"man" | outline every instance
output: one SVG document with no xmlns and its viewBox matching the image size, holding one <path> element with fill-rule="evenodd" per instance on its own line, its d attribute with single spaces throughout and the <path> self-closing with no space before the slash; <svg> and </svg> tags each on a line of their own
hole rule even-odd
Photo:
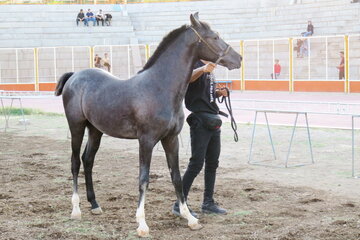
<svg viewBox="0 0 360 240">
<path fill-rule="evenodd" d="M 339 71 L 339 80 L 341 80 L 345 78 L 344 69 L 344 53 L 342 50 L 340 53 L 341 60 L 339 66 L 337 66 L 337 68 Z"/>
<path fill-rule="evenodd" d="M 106 13 L 105 16 L 105 22 L 107 26 L 110 26 L 111 24 L 112 19 L 112 15 L 108 13 Z"/>
<path fill-rule="evenodd" d="M 302 33 L 302 36 L 306 37 L 308 36 L 312 36 L 314 33 L 314 26 L 313 26 L 311 21 L 308 21 L 307 30 L 307 31 Z"/>
<path fill-rule="evenodd" d="M 96 13 L 96 18 L 97 26 L 99 26 L 99 21 L 103 22 L 102 23 L 102 26 L 104 26 L 105 15 L 103 13 L 101 8 L 97 14 Z"/>
<path fill-rule="evenodd" d="M 104 58 L 102 59 L 103 61 L 103 66 L 106 67 L 108 72 L 110 72 L 111 67 L 110 62 L 108 55 L 108 53 L 104 53 Z"/>
<path fill-rule="evenodd" d="M 84 22 L 84 26 L 88 25 L 87 24 L 87 21 L 84 14 L 83 9 L 80 9 L 80 12 L 78 13 L 76 21 L 78 27 L 79 23 L 80 22 Z"/>
<path fill-rule="evenodd" d="M 272 72 L 271 74 L 271 78 L 274 79 L 274 73 L 275 75 L 275 79 L 278 79 L 280 75 L 281 71 L 281 65 L 279 63 L 279 59 L 275 59 L 274 70 L 273 74 Z"/>
<path fill-rule="evenodd" d="M 193 181 L 200 172 L 205 162 L 205 184 L 203 204 L 201 208 L 203 213 L 227 214 L 226 210 L 217 206 L 213 198 L 216 175 L 216 170 L 218 166 L 218 160 L 220 153 L 220 132 L 221 120 L 219 116 L 219 109 L 215 101 L 216 97 L 227 96 L 227 92 L 225 89 L 216 91 L 213 75 L 211 73 L 214 69 L 216 65 L 213 63 L 203 61 L 195 64 L 195 69 L 192 74 L 187 92 L 185 98 L 185 102 L 186 108 L 192 112 L 186 120 L 190 126 L 191 142 L 191 147 L 192 155 L 186 171 L 183 177 L 183 190 L 186 201 Z M 180 216 L 179 205 L 177 201 L 173 207 L 172 212 L 176 215 Z M 195 217 L 197 217 L 196 213 L 190 210 L 191 214 Z"/>
<path fill-rule="evenodd" d="M 97 68 L 102 68 L 103 66 L 101 63 L 102 60 L 101 57 L 97 56 L 99 55 L 97 53 L 94 58 L 94 66 Z"/>
<path fill-rule="evenodd" d="M 95 26 L 96 19 L 95 21 L 94 15 L 91 11 L 91 9 L 88 9 L 88 12 L 86 14 L 86 19 L 88 24 L 86 25 L 89 26 L 89 21 L 93 21 L 93 26 Z"/>
</svg>

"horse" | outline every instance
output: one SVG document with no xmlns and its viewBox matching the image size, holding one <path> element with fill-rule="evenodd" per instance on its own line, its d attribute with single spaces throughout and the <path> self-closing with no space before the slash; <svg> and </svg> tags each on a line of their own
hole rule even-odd
<svg viewBox="0 0 360 240">
<path fill-rule="evenodd" d="M 101 69 L 86 69 L 75 73 L 69 72 L 62 75 L 57 83 L 55 91 L 56 96 L 62 95 L 65 112 L 71 135 L 71 169 L 73 177 L 72 212 L 71 219 L 81 219 L 80 202 L 78 191 L 78 177 L 80 165 L 80 151 L 86 127 L 88 131 L 88 140 L 81 158 L 84 168 L 87 196 L 93 214 L 101 214 L 102 210 L 96 199 L 93 186 L 92 171 L 95 156 L 99 148 L 103 133 L 117 138 L 138 139 L 139 145 L 139 199 L 136 214 L 136 220 L 138 224 L 137 233 L 141 238 L 149 235 L 149 229 L 145 219 L 145 195 L 148 187 L 150 166 L 153 148 L 160 140 L 164 149 L 169 170 L 179 203 L 181 216 L 187 219 L 190 229 L 195 230 L 202 228 L 197 219 L 191 215 L 183 196 L 182 181 L 179 169 L 179 146 L 178 137 L 184 122 L 184 116 L 182 104 L 192 73 L 195 62 L 201 59 L 213 62 L 226 67 L 230 70 L 240 68 L 242 57 L 213 31 L 208 24 L 199 20 L 198 12 L 190 15 L 191 25 L 184 25 L 170 32 L 161 42 L 154 53 L 140 71 L 134 76 L 127 80 L 122 80 Z"/>
</svg>

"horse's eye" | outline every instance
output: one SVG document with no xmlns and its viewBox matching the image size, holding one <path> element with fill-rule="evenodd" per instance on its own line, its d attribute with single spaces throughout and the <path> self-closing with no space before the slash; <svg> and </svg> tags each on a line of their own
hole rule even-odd
<svg viewBox="0 0 360 240">
<path fill-rule="evenodd" d="M 219 40 L 219 36 L 218 35 L 214 37 L 215 40 Z"/>
</svg>

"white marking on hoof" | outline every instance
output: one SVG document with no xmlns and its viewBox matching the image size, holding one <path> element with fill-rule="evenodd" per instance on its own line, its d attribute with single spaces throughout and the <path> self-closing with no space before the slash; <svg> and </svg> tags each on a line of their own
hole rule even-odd
<svg viewBox="0 0 360 240">
<path fill-rule="evenodd" d="M 141 224 L 141 222 L 138 228 L 137 227 L 137 232 L 139 237 L 149 237 L 149 228 L 144 221 L 144 224 Z"/>
<path fill-rule="evenodd" d="M 189 210 L 186 203 L 182 204 L 180 202 L 180 210 L 181 216 L 188 220 L 188 226 L 189 226 L 191 230 L 198 230 L 202 228 L 202 224 L 201 226 L 198 222 L 198 219 L 193 216 L 192 215 Z"/>
<path fill-rule="evenodd" d="M 80 200 L 79 195 L 76 193 L 74 193 L 72 197 L 72 205 L 73 207 L 71 215 L 71 219 L 77 220 L 81 220 L 81 211 L 79 206 Z"/>
<path fill-rule="evenodd" d="M 91 213 L 95 215 L 101 215 L 103 212 L 101 208 L 102 207 L 97 207 L 99 208 L 91 209 Z"/>
<path fill-rule="evenodd" d="M 192 230 L 199 230 L 203 228 L 203 226 L 201 224 L 197 223 L 193 224 L 188 224 L 189 228 Z"/>
<path fill-rule="evenodd" d="M 73 210 L 71 214 L 71 219 L 76 220 L 81 220 L 81 212 L 79 208 L 77 209 L 73 208 Z"/>
<path fill-rule="evenodd" d="M 137 229 L 138 236 L 141 237 L 148 237 L 149 235 L 149 228 L 147 224 L 146 225 L 145 214 L 145 208 L 144 210 L 145 204 L 145 189 L 146 189 L 145 185 L 143 186 L 142 186 L 144 190 L 141 200 L 136 212 L 136 220 L 139 225 Z"/>
</svg>

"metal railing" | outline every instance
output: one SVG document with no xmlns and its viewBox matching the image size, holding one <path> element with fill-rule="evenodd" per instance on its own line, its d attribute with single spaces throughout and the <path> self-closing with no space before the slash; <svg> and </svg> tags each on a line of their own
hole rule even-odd
<svg viewBox="0 0 360 240">
<path fill-rule="evenodd" d="M 360 81 L 360 35 L 351 35 L 347 36 L 325 36 L 302 38 L 290 38 L 232 41 L 228 43 L 243 56 L 242 68 L 230 71 L 220 65 L 215 71 L 217 80 L 239 81 L 240 90 L 246 90 L 245 81 L 263 81 L 288 82 L 290 92 L 294 90 L 294 83 L 299 82 L 326 81 L 344 83 L 344 92 L 349 92 L 351 83 Z M 62 73 L 94 67 L 94 57 L 97 53 L 101 58 L 106 52 L 110 60 L 110 72 L 121 79 L 127 79 L 136 74 L 143 66 L 149 57 L 156 50 L 157 44 L 140 45 L 98 45 L 93 47 L 87 46 L 50 47 L 30 48 L 0 48 L 0 84 L 26 84 L 55 83 Z M 337 67 L 340 63 L 340 54 L 343 50 L 345 57 L 345 68 L 344 79 L 339 79 L 339 71 Z M 274 68 L 274 62 L 277 58 L 281 66 L 281 74 L 272 80 L 271 75 L 275 77 Z M 305 45 L 306 50 L 299 50 L 298 39 Z"/>
</svg>

